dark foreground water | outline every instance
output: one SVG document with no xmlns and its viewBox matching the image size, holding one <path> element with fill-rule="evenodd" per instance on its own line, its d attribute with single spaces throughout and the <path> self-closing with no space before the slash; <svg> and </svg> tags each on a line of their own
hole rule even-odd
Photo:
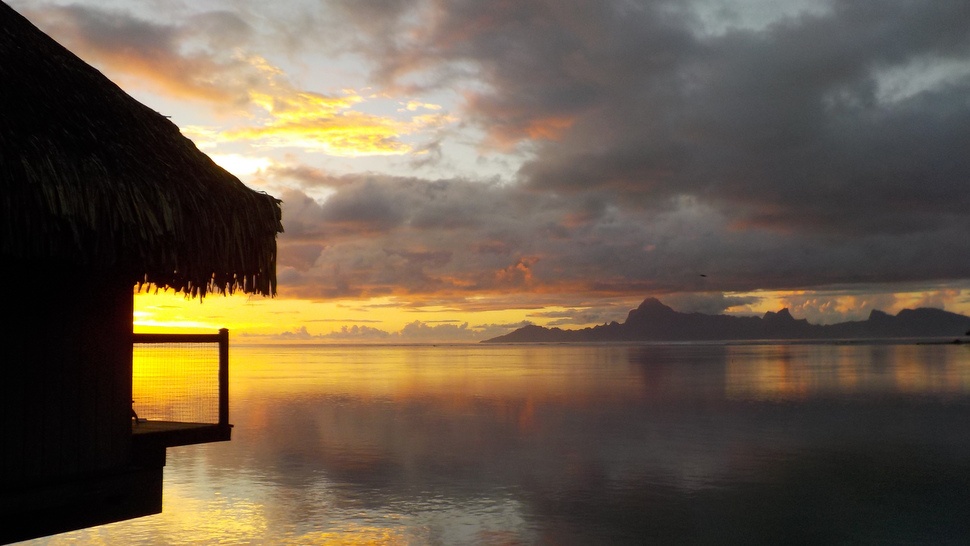
<svg viewBox="0 0 970 546">
<path fill-rule="evenodd" d="M 33 544 L 310 544 L 499 545 L 538 544 L 970 544 L 970 345 L 854 344 L 371 347 L 237 346 L 232 347 L 231 420 L 235 426 L 231 442 L 169 449 L 165 476 L 163 514 L 29 542 Z"/>
</svg>

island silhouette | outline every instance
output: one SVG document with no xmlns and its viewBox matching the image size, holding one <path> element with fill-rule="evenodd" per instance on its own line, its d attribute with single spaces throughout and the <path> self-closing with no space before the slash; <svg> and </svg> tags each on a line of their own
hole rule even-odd
<svg viewBox="0 0 970 546">
<path fill-rule="evenodd" d="M 787 308 L 774 312 L 767 312 L 762 316 L 736 316 L 678 312 L 655 298 L 647 298 L 637 308 L 630 311 L 625 321 L 621 323 L 615 321 L 597 326 L 574 330 L 528 325 L 507 334 L 482 341 L 485 343 L 616 342 L 651 341 L 721 341 L 744 340 L 828 340 L 904 338 L 955 338 L 952 342 L 960 342 L 959 337 L 970 333 L 970 317 L 936 308 L 905 309 L 894 315 L 873 309 L 866 320 L 845 322 L 826 325 L 809 323 L 806 319 L 795 319 Z"/>
</svg>

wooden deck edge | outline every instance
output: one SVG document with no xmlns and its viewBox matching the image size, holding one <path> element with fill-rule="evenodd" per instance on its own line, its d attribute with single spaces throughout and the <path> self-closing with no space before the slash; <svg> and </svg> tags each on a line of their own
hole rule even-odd
<svg viewBox="0 0 970 546">
<path fill-rule="evenodd" d="M 209 424 L 199 423 L 186 423 L 155 421 L 148 421 L 132 425 L 132 444 L 134 449 L 155 449 L 215 442 L 227 441 L 231 439 L 232 425 Z"/>
</svg>

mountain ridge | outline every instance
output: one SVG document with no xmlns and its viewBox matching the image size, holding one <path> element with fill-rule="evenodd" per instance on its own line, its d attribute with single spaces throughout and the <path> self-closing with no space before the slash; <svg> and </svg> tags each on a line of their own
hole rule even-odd
<svg viewBox="0 0 970 546">
<path fill-rule="evenodd" d="M 621 323 L 615 321 L 601 325 L 574 330 L 528 325 L 507 334 L 481 341 L 487 343 L 668 341 L 792 340 L 914 338 L 959 337 L 970 334 L 970 317 L 936 308 L 903 309 L 894 316 L 874 308 L 866 320 L 845 322 L 827 325 L 814 324 L 805 319 L 795 319 L 788 308 L 767 312 L 762 316 L 740 317 L 720 314 L 684 313 L 676 311 L 655 298 L 646 298 L 637 308 L 630 310 L 625 321 Z"/>
</svg>

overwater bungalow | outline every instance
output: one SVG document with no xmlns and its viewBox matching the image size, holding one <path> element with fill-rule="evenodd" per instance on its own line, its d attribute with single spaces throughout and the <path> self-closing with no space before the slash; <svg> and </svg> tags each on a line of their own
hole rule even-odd
<svg viewBox="0 0 970 546">
<path fill-rule="evenodd" d="M 160 413 L 133 394 L 133 346 L 140 344 L 164 344 L 173 340 L 163 335 L 133 334 L 133 308 L 136 289 L 164 289 L 195 298 L 238 292 L 271 296 L 276 293 L 276 235 L 282 231 L 280 200 L 249 188 L 206 156 L 165 116 L 140 103 L 4 3 L 0 2 L 0 278 L 4 287 L 0 403 L 0 543 L 8 543 L 161 512 L 166 447 L 230 440 L 227 387 L 228 335 L 226 330 L 188 340 L 212 344 L 216 363 L 211 370 L 187 375 L 211 382 L 214 413 L 199 417 Z M 179 401 L 161 400 L 169 412 Z"/>
</svg>

